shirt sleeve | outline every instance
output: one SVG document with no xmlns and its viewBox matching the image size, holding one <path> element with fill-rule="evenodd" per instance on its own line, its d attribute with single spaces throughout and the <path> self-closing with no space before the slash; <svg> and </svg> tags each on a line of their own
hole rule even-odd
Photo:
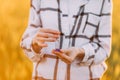
<svg viewBox="0 0 120 80">
<path fill-rule="evenodd" d="M 101 18 L 98 28 L 96 32 L 96 34 L 93 38 L 93 40 L 89 43 L 81 47 L 84 49 L 85 53 L 85 55 L 82 61 L 84 63 L 88 65 L 95 64 L 99 64 L 103 62 L 109 57 L 111 50 L 111 40 L 112 32 L 111 27 L 112 29 L 111 25 L 112 21 L 111 20 L 111 16 L 112 6 L 110 0 L 102 0 L 105 1 L 103 5 L 103 8 L 101 12 Z"/>
<path fill-rule="evenodd" d="M 40 14 L 39 16 L 40 4 L 40 0 L 31 0 L 31 4 L 30 8 L 29 19 L 28 25 L 22 37 L 22 39 L 20 43 L 20 45 L 23 50 L 29 59 L 33 61 L 38 60 L 40 59 L 36 59 L 39 57 L 36 58 L 35 56 L 38 56 L 40 54 L 36 54 L 32 49 L 31 46 L 32 40 L 36 33 L 41 27 Z"/>
</svg>

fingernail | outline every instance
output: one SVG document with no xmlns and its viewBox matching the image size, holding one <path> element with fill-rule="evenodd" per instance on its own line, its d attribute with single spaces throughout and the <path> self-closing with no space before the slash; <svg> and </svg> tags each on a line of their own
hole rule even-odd
<svg viewBox="0 0 120 80">
<path fill-rule="evenodd" d="M 60 49 L 55 49 L 55 51 L 61 52 Z"/>
</svg>

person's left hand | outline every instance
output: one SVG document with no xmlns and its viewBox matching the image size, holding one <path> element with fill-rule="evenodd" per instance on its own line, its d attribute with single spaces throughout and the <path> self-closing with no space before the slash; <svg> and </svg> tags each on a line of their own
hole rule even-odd
<svg viewBox="0 0 120 80">
<path fill-rule="evenodd" d="M 75 59 L 75 58 L 79 56 L 79 58 L 83 59 L 84 55 L 84 50 L 80 48 L 72 47 L 71 47 L 67 49 L 62 49 L 59 51 L 53 50 L 52 53 L 56 55 L 63 61 L 68 64 L 71 64 Z"/>
</svg>

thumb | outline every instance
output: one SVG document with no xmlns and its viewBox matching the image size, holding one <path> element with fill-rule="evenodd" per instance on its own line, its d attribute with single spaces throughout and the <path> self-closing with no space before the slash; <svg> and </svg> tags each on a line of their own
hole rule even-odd
<svg viewBox="0 0 120 80">
<path fill-rule="evenodd" d="M 64 54 L 69 54 L 70 53 L 70 49 L 61 49 L 61 52 L 66 53 Z"/>
</svg>

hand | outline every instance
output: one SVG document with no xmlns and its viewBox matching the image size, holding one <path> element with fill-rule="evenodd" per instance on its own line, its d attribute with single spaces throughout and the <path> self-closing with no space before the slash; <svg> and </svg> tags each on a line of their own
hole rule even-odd
<svg viewBox="0 0 120 80">
<path fill-rule="evenodd" d="M 67 49 L 62 49 L 61 51 L 68 56 L 69 56 L 72 61 L 73 61 L 77 58 L 79 58 L 79 60 L 82 60 L 84 58 L 85 54 L 84 49 L 81 48 L 71 47 Z"/>
<path fill-rule="evenodd" d="M 52 52 L 54 54 L 57 56 L 63 61 L 68 64 L 70 64 L 72 61 L 72 59 L 68 56 L 65 55 L 64 52 L 63 52 L 59 49 L 53 49 Z"/>
<path fill-rule="evenodd" d="M 52 53 L 56 55 L 63 61 L 68 64 L 70 64 L 76 59 L 74 58 L 79 58 L 79 60 L 82 60 L 84 56 L 84 50 L 79 48 L 73 47 L 66 49 L 62 49 L 59 51 L 53 50 Z"/>
<path fill-rule="evenodd" d="M 40 51 L 43 47 L 47 47 L 48 45 L 44 43 L 47 42 L 54 42 L 59 38 L 60 34 L 60 32 L 56 30 L 50 29 L 40 28 L 40 29 L 36 34 L 32 41 L 32 46 L 33 50 L 37 53 L 41 52 Z"/>
</svg>

